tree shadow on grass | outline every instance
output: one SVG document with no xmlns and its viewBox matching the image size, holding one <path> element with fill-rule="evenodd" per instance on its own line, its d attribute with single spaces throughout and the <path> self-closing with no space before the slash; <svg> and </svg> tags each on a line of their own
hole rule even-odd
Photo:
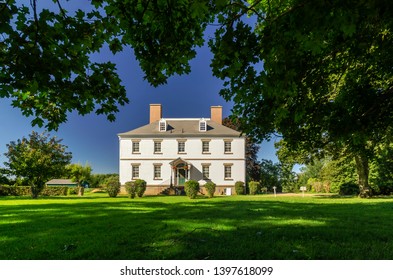
<svg viewBox="0 0 393 280">
<path fill-rule="evenodd" d="M 103 199 L 101 198 L 106 197 L 109 195 L 103 196 L 81 196 L 74 195 L 70 196 L 39 196 L 38 198 L 34 199 L 30 196 L 7 196 L 1 197 L 0 195 L 0 202 L 3 201 L 32 201 L 51 200 L 73 200 L 77 199 L 86 200 L 92 200 Z"/>
<path fill-rule="evenodd" d="M 363 200 L 366 199 L 366 200 L 369 199 L 373 200 L 377 199 L 392 200 L 393 200 L 393 196 L 389 195 L 381 195 L 373 196 L 370 198 L 360 198 L 356 195 L 337 195 L 339 194 L 331 195 L 316 195 L 318 194 L 314 195 L 315 198 L 324 199 L 336 199 L 334 200 L 341 199 L 351 199 L 358 198 Z"/>
<path fill-rule="evenodd" d="M 324 200 L 316 199 L 304 201 L 300 200 L 235 200 L 223 198 L 189 200 L 179 197 L 170 198 L 148 197 L 141 199 L 95 199 L 87 197 L 83 199 L 68 200 L 35 204 L 27 204 L 22 200 L 19 205 L 0 205 L 0 259 L 393 259 L 393 239 L 391 233 L 393 222 L 393 203 L 389 201 L 364 201 Z"/>
<path fill-rule="evenodd" d="M 313 197 L 321 199 L 352 199 L 358 197 L 354 195 L 353 196 L 349 195 L 340 195 L 336 194 L 326 195 L 321 194 L 321 195 L 316 194 L 314 195 L 313 196 Z"/>
</svg>

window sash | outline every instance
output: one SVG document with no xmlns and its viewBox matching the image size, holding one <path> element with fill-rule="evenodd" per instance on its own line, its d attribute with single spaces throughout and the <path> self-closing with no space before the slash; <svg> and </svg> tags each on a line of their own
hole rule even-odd
<svg viewBox="0 0 393 280">
<path fill-rule="evenodd" d="M 209 142 L 207 141 L 203 141 L 202 144 L 202 152 L 205 153 L 209 152 Z"/>
<path fill-rule="evenodd" d="M 155 165 L 154 168 L 154 178 L 156 179 L 161 178 L 161 166 L 159 165 Z"/>
<path fill-rule="evenodd" d="M 161 151 L 161 142 L 154 142 L 154 153 L 160 153 Z"/>
<path fill-rule="evenodd" d="M 159 124 L 159 131 L 161 132 L 166 131 L 166 125 L 167 127 L 166 122 L 167 121 L 160 121 Z"/>
<path fill-rule="evenodd" d="M 185 142 L 178 142 L 178 152 L 180 153 L 184 153 L 185 151 Z"/>
<path fill-rule="evenodd" d="M 224 177 L 227 178 L 231 178 L 231 166 L 225 166 L 224 169 Z"/>
<path fill-rule="evenodd" d="M 209 171 L 209 166 L 205 165 L 206 166 L 202 166 L 202 171 L 204 180 L 205 179 L 209 179 L 210 176 Z"/>
<path fill-rule="evenodd" d="M 137 165 L 133 166 L 132 167 L 132 176 L 133 180 L 135 178 L 139 178 L 139 166 L 135 166 Z"/>
<path fill-rule="evenodd" d="M 231 151 L 231 142 L 229 141 L 225 141 L 224 144 L 224 149 L 225 153 L 230 153 Z"/>
<path fill-rule="evenodd" d="M 132 152 L 135 153 L 139 153 L 140 151 L 140 146 L 139 144 L 141 143 L 137 142 L 132 142 Z"/>
<path fill-rule="evenodd" d="M 207 129 L 206 130 L 207 126 L 206 121 L 200 121 L 199 126 L 199 130 L 202 131 L 206 131 Z"/>
</svg>

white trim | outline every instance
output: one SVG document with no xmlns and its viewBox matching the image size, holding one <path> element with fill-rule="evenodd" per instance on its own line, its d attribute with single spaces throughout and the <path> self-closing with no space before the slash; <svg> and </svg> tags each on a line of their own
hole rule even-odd
<svg viewBox="0 0 393 280">
<path fill-rule="evenodd" d="M 243 158 L 208 158 L 204 157 L 198 158 L 189 158 L 183 157 L 181 158 L 188 161 L 193 160 L 199 160 L 220 161 L 224 161 L 222 160 L 229 161 L 245 161 L 245 159 Z M 134 158 L 120 158 L 120 160 L 136 160 L 140 161 L 151 160 L 169 160 L 171 161 L 175 159 L 173 158 L 163 158 L 159 157 L 149 158 L 138 158 L 132 157 Z M 180 153 L 183 154 L 188 154 L 186 153 Z"/>
<path fill-rule="evenodd" d="M 202 119 L 200 118 L 165 118 L 165 120 L 170 121 L 198 121 Z M 209 118 L 203 118 L 204 120 L 208 121 L 212 120 Z"/>
</svg>

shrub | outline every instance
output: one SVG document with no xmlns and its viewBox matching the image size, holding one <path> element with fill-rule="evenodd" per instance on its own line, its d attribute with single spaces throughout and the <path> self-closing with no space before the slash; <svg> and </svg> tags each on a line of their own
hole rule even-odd
<svg viewBox="0 0 393 280">
<path fill-rule="evenodd" d="M 295 193 L 299 191 L 299 187 L 297 183 L 291 182 L 283 182 L 282 187 L 282 191 L 288 193 Z"/>
<path fill-rule="evenodd" d="M 266 195 L 267 191 L 267 187 L 261 187 L 260 191 L 261 193 L 265 193 Z"/>
<path fill-rule="evenodd" d="M 31 187 L 29 186 L 16 186 L 15 189 L 15 195 L 20 196 L 24 196 L 31 195 Z"/>
<path fill-rule="evenodd" d="M 0 186 L 0 196 L 6 196 L 10 195 L 10 187 L 8 186 Z"/>
<path fill-rule="evenodd" d="M 374 196 L 375 195 L 391 195 L 393 192 L 393 186 L 385 185 L 380 185 L 378 186 L 371 186 L 371 188 Z"/>
<path fill-rule="evenodd" d="M 184 188 L 187 196 L 192 199 L 196 198 L 197 195 L 199 191 L 200 187 L 198 182 L 194 180 L 190 180 L 186 182 L 185 181 L 185 186 Z"/>
<path fill-rule="evenodd" d="M 76 187 L 69 187 L 67 193 L 67 195 L 74 195 L 78 194 L 78 188 Z"/>
<path fill-rule="evenodd" d="M 6 186 L 0 186 L 0 196 L 7 196 L 8 194 L 8 187 Z"/>
<path fill-rule="evenodd" d="M 136 194 L 136 189 L 135 182 L 133 181 L 129 181 L 125 183 L 125 188 L 129 196 L 129 198 L 135 198 Z"/>
<path fill-rule="evenodd" d="M 66 196 L 68 192 L 68 187 L 59 187 L 49 186 L 45 186 L 41 193 L 42 196 Z"/>
<path fill-rule="evenodd" d="M 238 182 L 235 182 L 235 191 L 237 195 L 244 195 L 245 193 L 244 186 L 244 182 L 240 181 L 236 181 Z"/>
<path fill-rule="evenodd" d="M 357 184 L 350 182 L 346 183 L 344 183 L 340 185 L 340 189 L 339 194 L 342 195 L 358 195 L 360 193 L 359 186 Z"/>
<path fill-rule="evenodd" d="M 251 195 L 254 195 L 260 193 L 261 189 L 260 183 L 255 181 L 250 181 L 249 184 L 249 190 Z"/>
<path fill-rule="evenodd" d="M 207 182 L 204 186 L 204 187 L 206 190 L 209 197 L 210 198 L 212 198 L 214 195 L 216 188 L 216 184 L 215 184 L 212 182 Z"/>
<path fill-rule="evenodd" d="M 28 186 L 0 186 L 0 196 L 23 196 L 30 195 L 31 193 L 30 187 Z"/>
<path fill-rule="evenodd" d="M 134 183 L 136 190 L 136 194 L 139 196 L 137 197 L 142 197 L 146 190 L 146 181 L 145 181 L 141 179 L 137 179 Z"/>
<path fill-rule="evenodd" d="M 385 195 L 391 195 L 393 192 L 393 186 L 389 185 L 381 185 L 380 187 L 379 185 L 380 193 L 380 194 Z"/>
<path fill-rule="evenodd" d="M 334 182 L 333 181 L 330 189 L 330 193 L 339 193 L 340 187 L 340 185 L 338 183 Z"/>
<path fill-rule="evenodd" d="M 327 193 L 331 192 L 331 183 L 328 181 L 319 181 L 318 179 L 314 178 L 309 178 L 307 182 L 307 187 L 309 191 L 319 193 Z"/>
<path fill-rule="evenodd" d="M 108 180 L 106 184 L 105 190 L 106 190 L 110 198 L 111 197 L 116 197 L 120 191 L 120 183 L 117 178 L 113 178 L 109 180 Z"/>
</svg>

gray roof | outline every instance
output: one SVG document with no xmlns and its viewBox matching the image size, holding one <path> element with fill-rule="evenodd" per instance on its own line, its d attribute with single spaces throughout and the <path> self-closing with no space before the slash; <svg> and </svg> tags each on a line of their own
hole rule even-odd
<svg viewBox="0 0 393 280">
<path fill-rule="evenodd" d="M 119 133 L 118 136 L 127 138 L 130 137 L 197 137 L 240 137 L 241 133 L 225 126 L 206 119 L 207 125 L 207 131 L 203 132 L 199 131 L 199 119 L 194 119 L 190 120 L 182 119 L 177 120 L 175 119 L 166 119 L 167 123 L 167 130 L 163 132 L 159 132 L 159 121 L 154 122 L 149 124 L 124 133 Z"/>
<path fill-rule="evenodd" d="M 50 185 L 76 185 L 77 183 L 72 181 L 71 179 L 53 179 L 49 181 L 45 184 Z"/>
</svg>

